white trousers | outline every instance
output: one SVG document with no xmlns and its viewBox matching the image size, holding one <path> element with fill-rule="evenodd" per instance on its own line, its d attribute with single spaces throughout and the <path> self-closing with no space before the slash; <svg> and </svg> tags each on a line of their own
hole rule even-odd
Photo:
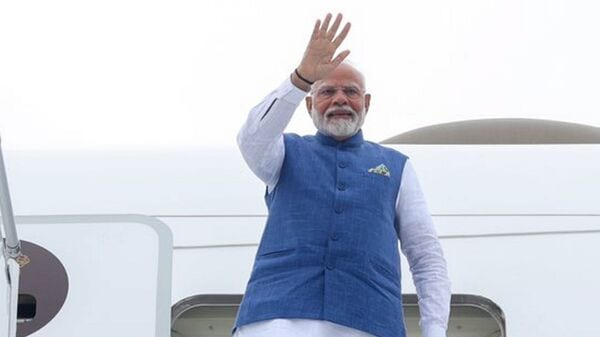
<svg viewBox="0 0 600 337">
<path fill-rule="evenodd" d="M 323 320 L 303 319 L 273 319 L 253 323 L 238 327 L 232 337 L 377 337 L 362 331 L 331 322 Z"/>
</svg>

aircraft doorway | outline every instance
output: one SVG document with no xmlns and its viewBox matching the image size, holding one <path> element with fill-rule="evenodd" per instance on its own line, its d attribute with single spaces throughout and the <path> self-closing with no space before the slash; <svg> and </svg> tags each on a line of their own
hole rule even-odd
<svg viewBox="0 0 600 337">
<path fill-rule="evenodd" d="M 171 337 L 230 337 L 232 327 L 243 295 L 197 295 L 185 299 L 175 304 L 172 308 L 171 331 Z M 492 301 L 484 297 L 473 295 L 452 295 L 450 316 L 447 337 L 506 337 L 504 315 L 501 309 Z M 418 324 L 419 314 L 416 295 L 412 294 L 403 295 L 403 299 L 406 323 L 409 336 L 421 337 Z"/>
</svg>

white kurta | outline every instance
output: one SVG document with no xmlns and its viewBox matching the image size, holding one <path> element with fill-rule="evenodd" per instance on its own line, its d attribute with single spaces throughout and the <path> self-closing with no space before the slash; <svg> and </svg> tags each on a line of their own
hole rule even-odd
<svg viewBox="0 0 600 337">
<path fill-rule="evenodd" d="M 444 337 L 448 322 L 450 295 L 450 283 L 447 276 L 446 264 L 427 205 L 411 161 L 407 160 L 403 171 L 401 184 L 396 202 L 396 215 L 399 219 L 400 227 L 399 238 L 403 254 L 407 257 L 417 292 L 421 317 L 420 325 L 423 337 Z M 253 172 L 267 185 L 268 191 L 272 191 L 277 183 L 285 154 L 283 132 L 306 93 L 295 87 L 288 78 L 281 86 L 269 95 L 258 105 L 252 109 L 246 122 L 238 134 L 238 144 L 247 163 Z M 327 321 L 306 319 L 273 319 L 253 323 L 238 328 L 233 337 L 373 337 L 371 334 Z"/>
</svg>

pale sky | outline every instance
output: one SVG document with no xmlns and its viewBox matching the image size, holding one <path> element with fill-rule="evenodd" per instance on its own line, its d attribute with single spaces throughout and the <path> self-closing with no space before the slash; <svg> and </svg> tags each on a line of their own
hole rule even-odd
<svg viewBox="0 0 600 337">
<path fill-rule="evenodd" d="M 364 128 L 366 139 L 378 141 L 418 127 L 467 119 L 519 117 L 549 119 L 600 126 L 600 47 L 598 41 L 600 3 L 596 1 L 550 0 L 466 0 L 450 1 L 439 0 L 374 2 L 358 1 L 177 1 L 119 0 L 97 1 L 36 0 L 22 1 L 0 0 L 0 131 L 3 147 L 11 150 L 32 149 L 159 149 L 198 147 L 222 148 L 235 146 L 235 136 L 250 109 L 287 77 L 300 61 L 315 20 L 330 12 L 341 12 L 353 26 L 341 49 L 351 49 L 350 59 L 364 72 L 373 100 Z M 316 132 L 302 105 L 286 131 L 304 134 Z"/>
</svg>

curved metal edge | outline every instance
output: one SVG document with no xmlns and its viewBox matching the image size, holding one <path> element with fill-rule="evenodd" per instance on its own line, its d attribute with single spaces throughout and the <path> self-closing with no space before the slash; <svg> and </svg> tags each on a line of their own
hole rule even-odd
<svg viewBox="0 0 600 337">
<path fill-rule="evenodd" d="M 171 328 L 177 319 L 186 311 L 197 307 L 208 306 L 239 306 L 244 295 L 236 294 L 201 294 L 188 297 L 181 300 L 171 306 Z"/>
<path fill-rule="evenodd" d="M 16 216 L 15 219 L 17 224 L 88 223 L 106 222 L 110 223 L 123 222 L 131 222 L 146 225 L 155 231 L 157 235 L 159 246 L 157 276 L 157 288 L 158 290 L 156 302 L 156 337 L 170 337 L 169 311 L 171 302 L 172 274 L 172 257 L 173 237 L 170 228 L 163 222 L 153 217 L 137 214 L 107 214 L 93 215 L 89 215 L 48 215 Z"/>
<path fill-rule="evenodd" d="M 19 295 L 30 295 L 35 299 L 36 303 L 35 311 L 33 317 L 29 319 L 18 319 L 18 332 L 17 337 L 30 336 L 41 330 L 58 316 L 68 299 L 69 291 L 70 279 L 64 264 L 60 260 L 58 256 L 46 248 L 27 240 L 21 240 L 21 244 L 23 251 L 35 262 L 22 269 L 19 287 Z M 39 302 L 42 306 L 37 306 Z"/>
<path fill-rule="evenodd" d="M 244 295 L 236 294 L 201 294 L 184 298 L 173 305 L 171 311 L 171 326 L 173 326 L 176 320 L 186 311 L 197 307 L 210 306 L 239 306 Z M 469 294 L 453 294 L 451 297 L 451 306 L 465 306 L 478 308 L 488 313 L 496 322 L 500 326 L 501 332 L 501 337 L 506 337 L 506 325 L 504 312 L 497 304 L 490 299 L 482 296 Z M 418 298 L 416 294 L 403 294 L 402 299 L 403 305 L 410 306 L 418 306 Z"/>
<path fill-rule="evenodd" d="M 501 337 L 506 337 L 506 322 L 505 315 L 500 306 L 490 299 L 482 296 L 470 294 L 453 294 L 451 297 L 451 306 L 457 306 L 472 307 L 480 309 L 486 312 L 494 319 L 501 329 Z M 418 298 L 416 294 L 407 294 L 403 296 L 403 303 L 408 306 L 418 306 Z"/>
<path fill-rule="evenodd" d="M 600 144 L 600 128 L 591 125 L 555 120 L 527 118 L 485 118 L 481 119 L 469 119 L 429 125 L 410 130 L 380 141 L 380 144 L 391 145 L 397 144 L 408 145 L 522 145 L 595 145 Z M 526 136 L 522 136 L 522 132 L 515 140 L 513 135 L 505 135 L 490 142 L 490 133 L 470 134 L 471 139 L 463 138 L 466 132 L 481 132 L 492 127 L 497 128 L 523 131 L 527 129 Z M 531 127 L 536 132 L 545 131 L 545 137 L 531 138 Z M 558 131 L 562 132 L 557 139 L 554 134 Z M 554 138 L 546 135 L 552 133 Z M 566 137 L 564 131 L 568 132 Z M 538 138 L 543 138 L 542 142 Z"/>
</svg>

